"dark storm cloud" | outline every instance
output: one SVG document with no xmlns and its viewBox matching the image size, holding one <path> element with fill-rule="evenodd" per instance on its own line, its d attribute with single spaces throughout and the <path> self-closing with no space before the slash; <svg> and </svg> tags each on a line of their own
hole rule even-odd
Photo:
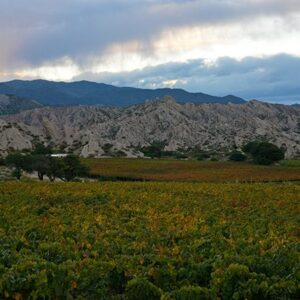
<svg viewBox="0 0 300 300">
<path fill-rule="evenodd" d="M 17 68 L 22 65 L 34 66 L 67 56 L 83 66 L 86 62 L 87 56 L 100 55 L 113 43 L 120 43 L 134 40 L 140 43 L 145 48 L 151 48 L 151 43 L 162 31 L 174 28 L 205 24 L 229 23 L 240 22 L 244 20 L 271 15 L 283 16 L 290 13 L 294 13 L 300 10 L 300 2 L 296 0 L 210 0 L 188 0 L 184 1 L 166 0 L 109 0 L 26 0 L 1 0 L 0 7 L 0 41 L 9 41 L 3 44 L 3 49 L 0 53 L 0 66 L 8 68 Z"/>
<path fill-rule="evenodd" d="M 121 86 L 135 86 L 148 88 L 155 87 L 165 87 L 169 81 L 177 80 L 177 83 L 172 87 L 183 88 L 190 91 L 205 92 L 211 94 L 223 96 L 234 92 L 237 95 L 249 99 L 255 98 L 283 102 L 300 102 L 300 87 L 299 83 L 300 73 L 300 57 L 286 55 L 282 54 L 263 58 L 247 57 L 241 60 L 238 60 L 226 57 L 218 59 L 214 64 L 207 64 L 205 60 L 200 59 L 196 60 L 192 60 L 185 63 L 170 63 L 135 71 L 118 73 L 84 74 L 77 79 L 86 79 L 114 84 Z"/>
</svg>

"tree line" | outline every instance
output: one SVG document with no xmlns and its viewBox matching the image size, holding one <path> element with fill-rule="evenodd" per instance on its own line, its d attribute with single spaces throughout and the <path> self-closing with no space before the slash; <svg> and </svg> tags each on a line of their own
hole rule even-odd
<svg viewBox="0 0 300 300">
<path fill-rule="evenodd" d="M 284 150 L 269 142 L 265 141 L 251 141 L 246 144 L 239 150 L 236 149 L 228 154 L 227 158 L 232 161 L 248 161 L 252 162 L 256 164 L 265 165 L 270 165 L 279 161 L 283 159 L 285 155 Z M 212 154 L 204 151 L 198 148 L 199 147 L 184 149 L 179 149 L 176 151 L 164 151 L 166 144 L 163 142 L 159 142 L 155 141 L 151 145 L 138 149 L 147 157 L 156 158 L 171 157 L 177 159 L 187 159 L 192 158 L 199 160 L 204 160 L 208 159 L 213 160 L 218 160 L 217 157 L 221 154 L 216 152 Z"/>
<path fill-rule="evenodd" d="M 56 178 L 60 179 L 64 181 L 71 181 L 78 177 L 85 177 L 89 175 L 89 171 L 86 165 L 82 164 L 78 156 L 74 155 L 68 155 L 64 157 L 56 157 L 52 156 L 52 150 L 44 145 L 37 145 L 35 149 L 32 153 L 26 154 L 19 152 L 12 153 L 7 156 L 4 161 L 5 165 L 13 169 L 13 176 L 20 180 L 22 176 L 23 172 L 31 173 L 35 172 L 38 174 L 38 178 L 42 181 L 46 176 L 52 183 Z"/>
<path fill-rule="evenodd" d="M 230 156 L 229 159 L 233 161 L 242 161 L 249 160 L 257 164 L 262 165 L 270 165 L 284 159 L 285 155 L 284 151 L 272 143 L 266 142 L 253 141 L 246 144 L 242 147 L 242 151 L 233 151 Z"/>
</svg>

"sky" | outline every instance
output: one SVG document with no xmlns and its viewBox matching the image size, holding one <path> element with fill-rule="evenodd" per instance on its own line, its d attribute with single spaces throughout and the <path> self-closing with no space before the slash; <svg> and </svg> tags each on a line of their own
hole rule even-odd
<svg viewBox="0 0 300 300">
<path fill-rule="evenodd" d="M 294 0 L 56 0 L 0 0 L 0 81 L 7 81 L 13 79 L 43 79 L 59 81 L 69 81 L 88 80 L 123 86 L 130 86 L 146 88 L 156 88 L 165 87 L 182 88 L 192 92 L 202 92 L 220 96 L 232 94 L 248 99 L 258 99 L 272 102 L 289 103 L 300 103 L 300 0 Z"/>
</svg>

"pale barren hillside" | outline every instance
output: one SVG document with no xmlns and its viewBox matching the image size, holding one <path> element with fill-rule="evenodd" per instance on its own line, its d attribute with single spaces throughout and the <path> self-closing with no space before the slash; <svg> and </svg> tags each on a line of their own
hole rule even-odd
<svg viewBox="0 0 300 300">
<path fill-rule="evenodd" d="M 153 141 L 164 141 L 166 145 L 166 150 L 175 150 L 179 148 L 198 146 L 204 150 L 226 150 L 242 146 L 245 142 L 257 139 L 265 139 L 286 149 L 286 157 L 296 157 L 300 155 L 300 108 L 289 106 L 269 104 L 257 101 L 251 101 L 244 104 L 180 104 L 170 97 L 165 97 L 164 100 L 147 101 L 143 104 L 124 108 L 103 108 L 92 106 L 84 106 L 51 108 L 45 107 L 2 118 L 0 125 L 0 148 L 3 153 L 9 148 L 30 148 L 39 140 L 68 150 L 72 150 L 83 156 L 100 156 L 104 153 L 103 146 L 110 143 L 115 150 L 122 150 L 133 156 L 135 147 L 150 145 Z"/>
</svg>

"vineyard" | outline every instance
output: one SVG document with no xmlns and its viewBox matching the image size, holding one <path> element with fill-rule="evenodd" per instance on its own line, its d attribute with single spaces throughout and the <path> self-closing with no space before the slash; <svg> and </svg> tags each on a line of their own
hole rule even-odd
<svg viewBox="0 0 300 300">
<path fill-rule="evenodd" d="M 113 179 L 114 177 L 123 178 L 144 180 L 192 182 L 250 182 L 273 181 L 300 181 L 300 168 L 299 161 L 283 161 L 282 165 L 276 166 L 260 166 L 248 163 L 226 162 L 199 161 L 191 160 L 180 160 L 154 159 L 115 159 L 87 159 L 83 162 L 90 167 L 92 175 L 96 177 L 101 176 L 104 178 Z"/>
<path fill-rule="evenodd" d="M 138 300 L 165 299 L 300 299 L 300 246 L 299 242 L 300 186 L 296 183 L 228 183 L 224 183 L 136 182 L 68 183 L 9 182 L 0 184 L 0 299 L 121 299 Z"/>
</svg>

